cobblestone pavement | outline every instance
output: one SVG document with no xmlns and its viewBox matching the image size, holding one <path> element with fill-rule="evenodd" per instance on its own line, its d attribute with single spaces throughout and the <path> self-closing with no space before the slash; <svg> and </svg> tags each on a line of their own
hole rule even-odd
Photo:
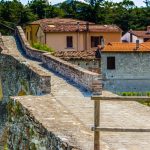
<svg viewBox="0 0 150 150">
<path fill-rule="evenodd" d="M 90 135 L 93 133 L 89 130 L 93 124 L 93 117 L 94 111 L 93 103 L 90 99 L 91 94 L 76 87 L 71 84 L 67 81 L 50 71 L 43 68 L 40 62 L 33 61 L 26 58 L 21 58 L 28 63 L 34 67 L 44 71 L 51 75 L 52 81 L 52 90 L 51 94 L 60 105 L 70 114 L 74 117 L 76 121 L 80 123 Z M 101 127 L 123 128 L 150 129 L 150 108 L 142 105 L 136 102 L 130 102 L 108 101 L 101 101 Z M 138 133 L 132 132 L 134 133 L 126 132 L 121 133 L 119 132 L 101 132 L 101 150 L 150 150 L 150 132 L 142 133 Z M 8 48 L 11 55 L 17 55 L 17 57 L 22 57 L 18 51 L 13 37 L 3 37 L 4 44 Z M 111 93 L 104 91 L 103 94 L 108 96 L 112 94 Z M 93 148 L 89 146 L 87 150 L 92 150 Z M 34 105 L 31 106 L 34 107 Z"/>
</svg>

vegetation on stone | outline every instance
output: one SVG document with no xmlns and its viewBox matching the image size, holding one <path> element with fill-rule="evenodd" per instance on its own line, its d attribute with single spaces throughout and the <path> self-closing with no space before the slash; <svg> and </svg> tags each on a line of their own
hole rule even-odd
<svg viewBox="0 0 150 150">
<path fill-rule="evenodd" d="M 48 52 L 53 53 L 54 53 L 54 49 L 50 48 L 46 45 L 38 43 L 34 43 L 32 46 L 34 47 L 32 48 L 35 48 L 39 50 Z"/>
</svg>

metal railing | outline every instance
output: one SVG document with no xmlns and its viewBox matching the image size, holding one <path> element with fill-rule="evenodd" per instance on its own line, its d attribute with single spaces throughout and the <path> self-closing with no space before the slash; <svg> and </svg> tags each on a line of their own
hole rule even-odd
<svg viewBox="0 0 150 150">
<path fill-rule="evenodd" d="M 150 132 L 150 129 L 138 129 L 122 128 L 101 128 L 100 125 L 100 102 L 101 100 L 106 101 L 142 101 L 140 100 L 145 101 L 150 101 L 150 97 L 144 96 L 120 96 L 108 97 L 100 95 L 101 96 L 97 95 L 99 96 L 93 96 L 92 95 L 91 100 L 94 100 L 94 127 L 92 127 L 92 131 L 94 131 L 94 150 L 103 150 L 101 149 L 100 148 L 100 131 L 117 132 Z"/>
</svg>

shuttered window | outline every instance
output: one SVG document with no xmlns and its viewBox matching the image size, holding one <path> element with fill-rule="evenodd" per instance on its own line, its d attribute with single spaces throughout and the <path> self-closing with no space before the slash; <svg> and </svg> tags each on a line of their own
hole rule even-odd
<svg viewBox="0 0 150 150">
<path fill-rule="evenodd" d="M 107 57 L 107 69 L 108 69 L 112 70 L 116 68 L 115 65 L 115 57 Z"/>
<path fill-rule="evenodd" d="M 71 36 L 67 36 L 67 48 L 72 48 L 73 46 L 73 37 Z"/>
<path fill-rule="evenodd" d="M 96 47 L 101 44 L 103 37 L 104 36 L 91 36 L 91 48 L 94 47 Z"/>
</svg>

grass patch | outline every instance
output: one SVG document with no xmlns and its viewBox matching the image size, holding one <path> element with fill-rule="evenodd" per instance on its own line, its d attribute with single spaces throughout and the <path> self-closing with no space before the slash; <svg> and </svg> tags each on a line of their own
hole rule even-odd
<svg viewBox="0 0 150 150">
<path fill-rule="evenodd" d="M 118 92 L 117 94 L 121 96 L 146 96 L 150 97 L 150 92 Z M 141 101 L 137 101 L 140 103 L 147 106 L 150 106 L 150 101 L 146 101 L 142 100 Z"/>
<path fill-rule="evenodd" d="M 54 53 L 54 49 L 53 48 L 49 48 L 46 44 L 37 43 L 33 43 L 32 47 L 42 51 L 50 52 L 51 54 Z"/>
</svg>

